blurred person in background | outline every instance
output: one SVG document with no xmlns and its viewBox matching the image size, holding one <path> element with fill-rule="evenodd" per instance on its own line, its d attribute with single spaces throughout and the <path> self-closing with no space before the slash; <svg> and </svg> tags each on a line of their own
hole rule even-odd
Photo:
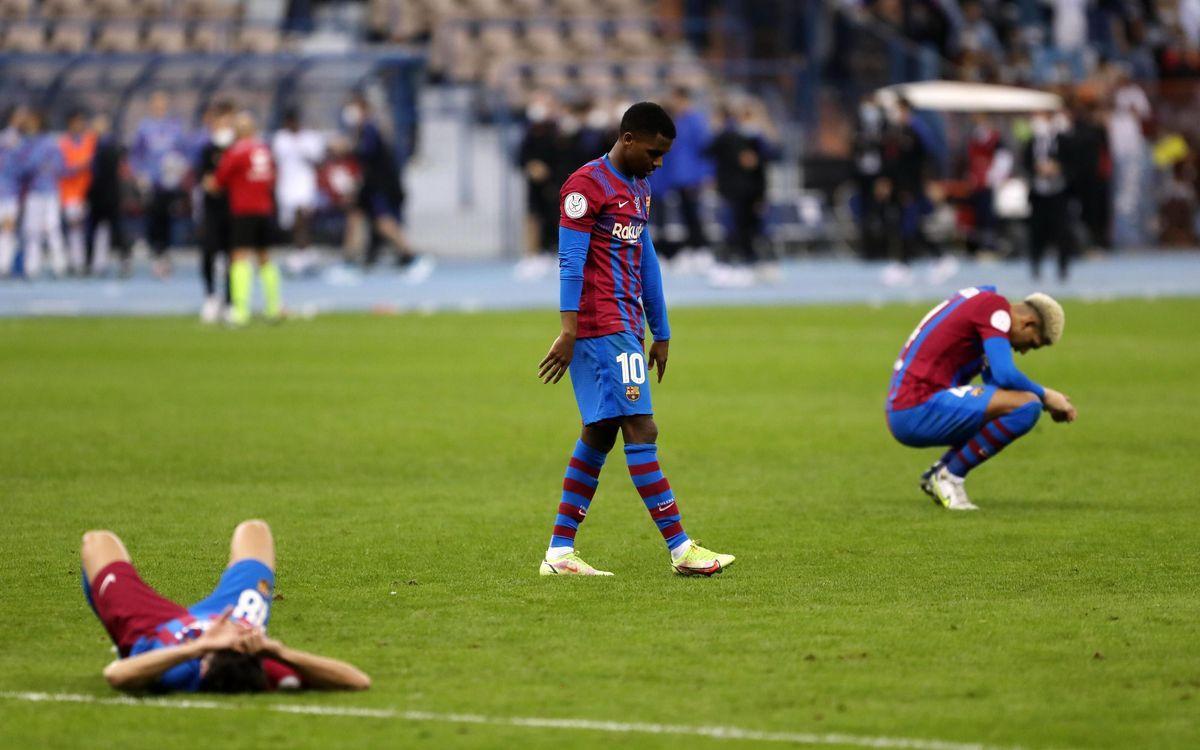
<svg viewBox="0 0 1200 750">
<path fill-rule="evenodd" d="M 232 257 L 229 276 L 232 308 L 228 321 L 234 326 L 243 326 L 249 322 L 254 276 L 252 258 L 256 258 L 264 302 L 264 315 L 271 322 L 279 321 L 282 316 L 281 278 L 278 267 L 270 258 L 270 249 L 275 239 L 275 205 L 276 171 L 270 147 L 259 137 L 256 119 L 249 111 L 241 111 L 234 116 L 233 126 L 237 139 L 222 156 L 215 173 L 216 185 L 227 193 L 229 202 Z"/>
<path fill-rule="evenodd" d="M 1112 160 L 1109 151 L 1108 134 L 1097 102 L 1076 102 L 1073 108 L 1073 149 L 1078 160 L 1078 173 L 1074 176 L 1070 190 L 1078 201 L 1082 222 L 1087 231 L 1089 245 L 1093 249 L 1111 249 L 1111 190 Z"/>
<path fill-rule="evenodd" d="M 1149 171 L 1147 167 L 1149 152 L 1146 136 L 1152 131 L 1152 109 L 1144 91 L 1131 77 L 1127 66 L 1115 64 L 1110 67 L 1110 75 L 1113 81 L 1112 109 L 1108 119 L 1109 145 L 1113 163 L 1113 243 L 1126 246 L 1144 243 L 1147 239 L 1144 217 L 1148 203 L 1146 199 Z"/>
<path fill-rule="evenodd" d="M 86 200 L 92 177 L 92 164 L 96 150 L 97 136 L 91 128 L 86 112 L 76 109 L 69 116 L 67 130 L 58 141 L 64 164 L 64 174 L 59 183 L 59 190 L 63 216 L 67 225 L 67 241 L 70 269 L 71 273 L 86 273 L 87 265 L 85 242 L 87 218 Z"/>
<path fill-rule="evenodd" d="M 406 195 L 401 182 L 398 165 L 393 150 L 372 118 L 369 103 L 363 94 L 355 94 L 342 110 L 342 121 L 350 137 L 353 151 L 359 163 L 362 179 L 355 221 L 369 221 L 369 237 L 365 261 L 367 266 L 374 265 L 382 242 L 390 244 L 397 264 L 404 269 L 409 280 L 415 282 L 424 280 L 432 271 L 432 260 L 414 255 L 403 227 L 403 212 Z"/>
<path fill-rule="evenodd" d="M 1068 119 L 1063 112 L 1054 113 L 1039 112 L 1034 114 L 1031 123 L 1032 136 L 1025 147 L 1024 162 L 1030 181 L 1029 254 L 1033 279 L 1040 279 L 1042 258 L 1048 245 L 1054 246 L 1058 255 L 1058 273 L 1060 281 L 1066 281 L 1071 260 L 1077 250 L 1072 218 L 1070 214 L 1070 177 L 1077 172 L 1072 158 Z"/>
<path fill-rule="evenodd" d="M 156 91 L 150 97 L 148 114 L 138 125 L 130 151 L 130 160 L 145 200 L 146 238 L 154 256 L 154 273 L 162 279 L 170 274 L 170 263 L 167 253 L 170 245 L 173 216 L 184 197 L 183 184 L 188 172 L 188 143 L 182 122 L 170 114 L 170 99 L 165 91 Z"/>
<path fill-rule="evenodd" d="M 62 216 L 59 198 L 59 182 L 66 172 L 57 137 L 46 132 L 44 114 L 32 110 L 22 119 L 23 131 L 29 146 L 23 153 L 22 175 L 26 188 L 23 211 L 22 230 L 24 245 L 24 266 L 26 278 L 34 279 L 41 273 L 43 241 L 48 252 L 51 272 L 60 277 L 67 272 L 67 261 L 62 230 Z"/>
<path fill-rule="evenodd" d="M 689 89 L 678 87 L 673 90 L 666 107 L 676 125 L 677 133 L 671 152 L 671 159 L 665 161 L 663 168 L 655 171 L 650 180 L 657 209 L 652 214 L 655 235 L 659 238 L 658 249 L 661 258 L 671 261 L 678 255 L 682 270 L 689 270 L 696 262 L 698 253 L 709 254 L 709 243 L 705 236 L 700 213 L 700 201 L 702 189 L 713 176 L 713 165 L 706 150 L 712 140 L 709 130 L 707 115 L 696 105 Z M 678 216 L 684 228 L 683 242 L 673 239 L 665 227 L 668 206 L 673 203 L 678 206 Z"/>
<path fill-rule="evenodd" d="M 548 94 L 537 93 L 532 98 L 526 112 L 528 126 L 518 150 L 518 159 L 526 184 L 526 255 L 518 264 L 514 275 L 521 280 L 533 280 L 543 277 L 557 266 L 557 259 L 553 252 L 557 244 L 559 216 L 558 195 L 562 181 L 555 179 L 558 159 L 558 126 L 555 120 L 557 103 Z"/>
<path fill-rule="evenodd" d="M 226 151 L 233 143 L 236 137 L 233 125 L 234 108 L 231 102 L 222 100 L 208 106 L 204 116 L 208 139 L 201 149 L 195 167 L 202 197 L 198 204 L 200 212 L 199 235 L 201 254 L 201 271 L 205 297 L 201 311 L 201 322 L 212 324 L 221 321 L 223 308 L 231 306 L 231 293 L 228 279 L 231 262 L 231 220 L 228 197 L 217 182 L 216 171 Z M 226 269 L 223 296 L 218 288 L 217 277 L 218 260 L 222 260 Z"/>
<path fill-rule="evenodd" d="M 901 98 L 897 101 L 884 138 L 884 175 L 891 186 L 890 197 L 894 210 L 885 212 L 888 222 L 886 235 L 899 238 L 899 257 L 884 270 L 883 280 L 886 285 L 904 285 L 912 283 L 911 264 L 922 250 L 939 258 L 931 271 L 930 281 L 936 284 L 944 282 L 957 273 L 958 265 L 952 256 L 943 254 L 926 236 L 923 225 L 925 217 L 931 212 L 931 203 L 924 189 L 933 169 L 933 135 L 924 121 L 916 117 L 909 102 Z"/>
<path fill-rule="evenodd" d="M 857 186 L 857 216 L 859 223 L 860 256 L 866 260 L 877 260 L 888 255 L 887 251 L 888 239 L 885 232 L 887 221 L 884 214 L 889 198 L 889 185 L 882 174 L 883 164 L 883 137 L 886 124 L 882 108 L 871 97 L 864 97 L 859 107 L 853 145 Z"/>
<path fill-rule="evenodd" d="M 292 108 L 284 113 L 283 126 L 272 138 L 272 149 L 278 172 L 276 195 L 278 206 L 278 220 L 281 230 L 289 236 L 293 250 L 287 261 L 299 270 L 312 265 L 317 261 L 310 253 L 311 226 L 318 199 L 317 168 L 324 157 L 326 148 L 323 136 L 315 130 L 302 128 L 299 109 Z"/>
<path fill-rule="evenodd" d="M 997 219 L 994 208 L 995 190 L 1010 175 L 1013 161 L 1011 153 L 1005 148 L 1000 133 L 994 126 L 989 115 L 977 113 L 972 116 L 973 126 L 968 140 L 966 152 L 967 164 L 967 179 L 970 191 L 968 197 L 972 218 L 971 230 L 968 236 L 967 247 L 972 254 L 979 252 L 990 253 L 996 249 L 996 233 Z"/>
<path fill-rule="evenodd" d="M 6 126 L 0 134 L 0 278 L 7 278 L 12 272 L 18 244 L 16 232 L 16 225 L 20 210 L 22 150 L 26 144 L 22 129 L 22 121 L 27 111 L 23 107 L 19 106 L 14 108 L 8 117 Z"/>
<path fill-rule="evenodd" d="M 754 107 L 748 101 L 722 111 L 722 127 L 704 153 L 715 161 L 717 190 L 724 205 L 726 234 L 721 261 L 709 271 L 709 282 L 719 287 L 747 287 L 755 282 L 755 267 L 759 260 L 758 245 L 764 234 L 763 218 L 766 200 L 766 163 L 769 153 L 762 122 Z"/>
<path fill-rule="evenodd" d="M 131 255 L 122 215 L 122 175 L 127 166 L 125 162 L 125 151 L 117 135 L 112 132 L 111 120 L 107 114 L 99 113 L 93 117 L 92 127 L 97 139 L 92 161 L 91 176 L 86 197 L 87 206 L 86 245 L 87 266 L 93 273 L 103 273 L 106 269 L 109 248 L 115 248 L 121 263 L 119 275 L 127 279 L 132 273 Z"/>
</svg>

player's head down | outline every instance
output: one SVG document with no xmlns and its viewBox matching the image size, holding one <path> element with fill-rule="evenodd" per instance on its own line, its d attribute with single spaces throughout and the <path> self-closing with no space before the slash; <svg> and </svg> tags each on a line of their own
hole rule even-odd
<svg viewBox="0 0 1200 750">
<path fill-rule="evenodd" d="M 619 145 L 623 152 L 623 164 L 634 177 L 644 178 L 662 165 L 663 157 L 670 149 L 676 134 L 675 126 L 671 118 L 661 106 L 652 102 L 640 102 L 633 105 L 623 113 L 620 125 Z"/>
<path fill-rule="evenodd" d="M 206 692 L 221 693 L 244 693 L 265 691 L 268 686 L 268 680 L 261 657 L 226 649 L 205 655 L 201 661 L 201 690 Z"/>
<path fill-rule="evenodd" d="M 1012 305 L 1012 325 L 1009 334 L 1010 343 L 1015 350 L 1021 353 L 1055 344 L 1061 337 L 1065 320 L 1063 309 L 1057 301 L 1043 293 L 1037 293 L 1027 296 L 1023 302 Z"/>
</svg>

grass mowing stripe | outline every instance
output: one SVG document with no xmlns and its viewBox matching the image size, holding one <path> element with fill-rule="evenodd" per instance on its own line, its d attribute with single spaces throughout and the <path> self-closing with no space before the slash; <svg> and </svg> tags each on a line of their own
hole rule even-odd
<svg viewBox="0 0 1200 750">
<path fill-rule="evenodd" d="M 760 731 L 736 727 L 671 725 L 590 720 L 529 717 L 498 717 L 470 714 L 449 714 L 429 712 L 296 704 L 271 704 L 266 710 L 289 714 L 362 718 L 397 719 L 407 721 L 487 725 L 606 732 L 610 733 L 694 736 L 722 740 L 769 742 L 825 746 L 844 746 L 909 750 L 1013 750 L 1017 749 L 930 739 L 851 735 Z M 1 699 L 30 702 L 74 703 L 200 710 L 247 710 L 255 708 L 242 704 L 190 699 L 140 699 L 123 696 L 104 698 L 81 694 L 58 694 L 35 692 L 2 692 Z"/>
</svg>

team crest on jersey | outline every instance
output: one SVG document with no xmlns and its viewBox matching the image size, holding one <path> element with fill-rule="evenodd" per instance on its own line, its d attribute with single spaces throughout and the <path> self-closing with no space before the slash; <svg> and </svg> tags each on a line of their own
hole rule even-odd
<svg viewBox="0 0 1200 750">
<path fill-rule="evenodd" d="M 586 197 L 578 192 L 573 192 L 564 197 L 563 208 L 563 212 L 568 218 L 577 219 L 583 216 L 588 211 L 588 203 Z"/>
<path fill-rule="evenodd" d="M 638 401 L 640 398 L 640 387 L 635 385 L 628 385 L 626 388 L 626 397 L 629 401 L 634 402 Z"/>
<path fill-rule="evenodd" d="M 977 397 L 983 394 L 985 388 L 979 387 L 975 387 L 971 392 L 971 397 Z"/>
</svg>

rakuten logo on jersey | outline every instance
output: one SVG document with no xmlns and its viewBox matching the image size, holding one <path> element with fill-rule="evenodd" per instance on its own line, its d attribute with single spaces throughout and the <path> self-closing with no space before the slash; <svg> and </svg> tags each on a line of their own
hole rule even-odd
<svg viewBox="0 0 1200 750">
<path fill-rule="evenodd" d="M 612 230 L 612 236 L 625 241 L 634 242 L 638 241 L 645 225 L 644 224 L 632 225 L 626 225 L 619 223 L 615 223 Z"/>
</svg>

